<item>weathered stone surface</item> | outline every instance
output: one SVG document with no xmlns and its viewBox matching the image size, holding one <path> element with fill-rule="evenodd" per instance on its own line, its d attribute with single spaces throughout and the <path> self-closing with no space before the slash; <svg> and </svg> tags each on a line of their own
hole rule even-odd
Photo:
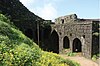
<svg viewBox="0 0 100 66">
<path fill-rule="evenodd" d="M 56 30 L 57 34 L 58 32 L 59 38 L 59 53 L 61 53 L 64 48 L 63 46 L 64 44 L 63 40 L 66 35 L 69 39 L 70 44 L 70 48 L 73 53 L 73 51 L 78 52 L 76 51 L 82 52 L 83 56 L 88 57 L 86 58 L 90 58 L 95 54 L 99 53 L 99 36 L 95 37 L 93 35 L 94 31 L 95 32 L 99 33 L 99 25 L 100 21 L 99 20 L 91 19 L 81 19 L 77 18 L 77 15 L 75 14 L 70 15 L 61 17 L 60 17 L 56 19 L 55 18 L 55 23 L 56 24 L 52 25 L 52 31 L 55 30 Z M 79 41 L 81 45 L 79 45 L 77 44 Z M 73 41 L 76 39 L 78 39 L 78 41 Z M 75 44 L 77 45 L 74 45 Z"/>
</svg>

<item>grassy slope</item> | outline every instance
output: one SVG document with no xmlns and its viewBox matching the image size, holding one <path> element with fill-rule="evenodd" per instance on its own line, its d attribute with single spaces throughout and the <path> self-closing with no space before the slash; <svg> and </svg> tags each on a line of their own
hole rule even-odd
<svg viewBox="0 0 100 66">
<path fill-rule="evenodd" d="M 17 29 L 14 25 L 10 23 L 9 19 L 7 19 L 4 15 L 0 14 L 0 66 L 68 66 L 67 63 L 71 66 L 70 63 L 69 63 L 56 54 L 42 51 L 38 46 L 23 34 L 22 33 L 22 32 Z M 73 66 L 74 66 L 76 65 L 73 64 Z"/>
</svg>

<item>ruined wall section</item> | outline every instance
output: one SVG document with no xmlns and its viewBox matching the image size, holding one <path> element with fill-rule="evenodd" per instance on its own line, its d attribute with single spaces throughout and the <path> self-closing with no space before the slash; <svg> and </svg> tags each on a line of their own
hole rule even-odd
<svg viewBox="0 0 100 66">
<path fill-rule="evenodd" d="M 75 35 L 74 35 L 73 39 L 75 37 L 79 37 L 81 41 L 82 45 L 82 52 L 85 57 L 91 58 L 91 53 L 92 39 L 92 23 L 87 21 L 83 21 L 85 22 L 77 23 L 76 23 L 75 27 L 73 27 L 75 31 L 74 32 Z M 77 34 L 75 34 L 75 33 L 76 33 Z"/>
<path fill-rule="evenodd" d="M 72 14 L 72 15 L 65 16 L 57 18 L 55 21 L 55 25 L 52 26 L 52 29 L 57 31 L 58 35 L 59 33 L 60 42 L 59 40 L 60 46 L 59 45 L 60 51 L 63 49 L 64 49 L 63 46 L 63 39 L 66 35 L 69 39 L 70 41 L 70 46 L 71 52 L 73 50 L 72 46 L 73 48 L 73 41 L 76 37 L 77 38 L 81 41 L 82 45 L 82 53 L 85 57 L 90 58 L 91 58 L 92 54 L 91 56 L 92 49 L 91 51 L 92 47 L 91 48 L 92 44 L 92 21 L 90 21 L 82 20 L 78 19 L 76 14 Z"/>
<path fill-rule="evenodd" d="M 70 14 L 72 15 L 63 16 L 56 19 L 55 20 L 55 24 L 66 24 L 67 23 L 76 21 L 78 19 L 76 14 Z"/>
<path fill-rule="evenodd" d="M 70 40 L 70 46 L 72 51 L 73 47 L 72 49 L 73 44 L 73 40 L 76 38 L 80 39 L 80 40 L 82 44 L 82 51 L 83 55 L 87 57 L 91 57 L 91 51 L 92 47 L 91 49 L 92 39 L 92 22 L 85 22 L 87 21 L 83 22 L 82 21 L 80 22 L 81 21 L 77 22 L 76 21 L 72 23 L 66 23 L 64 26 L 64 31 L 65 29 L 64 34 L 63 36 L 67 36 Z"/>
</svg>

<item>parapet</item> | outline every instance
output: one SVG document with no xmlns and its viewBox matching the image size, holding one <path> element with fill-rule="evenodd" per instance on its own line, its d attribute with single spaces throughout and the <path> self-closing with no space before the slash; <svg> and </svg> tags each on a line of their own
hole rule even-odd
<svg viewBox="0 0 100 66">
<path fill-rule="evenodd" d="M 63 16 L 56 19 L 55 20 L 55 24 L 61 24 L 65 23 L 72 22 L 78 19 L 76 14 L 70 14 L 72 15 Z"/>
</svg>

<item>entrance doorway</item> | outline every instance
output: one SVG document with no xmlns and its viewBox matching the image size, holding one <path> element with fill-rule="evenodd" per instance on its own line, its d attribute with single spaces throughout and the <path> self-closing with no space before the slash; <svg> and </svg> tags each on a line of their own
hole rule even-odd
<svg viewBox="0 0 100 66">
<path fill-rule="evenodd" d="M 51 39 L 50 50 L 53 51 L 55 53 L 59 53 L 59 37 L 56 31 L 54 30 L 51 35 L 50 41 Z"/>
<path fill-rule="evenodd" d="M 66 35 L 63 40 L 63 48 L 67 49 L 70 48 L 70 44 L 69 39 Z"/>
<path fill-rule="evenodd" d="M 82 50 L 82 46 L 81 41 L 77 38 L 76 37 L 73 41 L 73 52 L 81 52 Z"/>
</svg>

